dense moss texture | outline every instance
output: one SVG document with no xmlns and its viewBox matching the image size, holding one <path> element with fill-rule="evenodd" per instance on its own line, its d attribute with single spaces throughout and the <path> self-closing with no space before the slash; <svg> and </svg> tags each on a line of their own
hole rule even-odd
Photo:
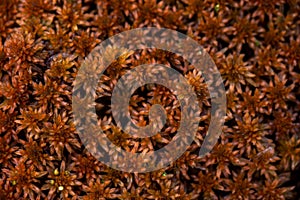
<svg viewBox="0 0 300 200">
<path fill-rule="evenodd" d="M 300 119 L 299 83 L 300 79 L 300 0 L 165 0 L 95 0 L 0 0 L 0 194 L 0 199 L 77 199 L 81 197 L 85 199 L 261 199 L 269 200 L 290 199 L 299 199 Z M 150 106 L 156 103 L 162 104 L 167 111 L 168 117 L 167 123 L 162 132 L 152 137 L 140 140 L 131 138 L 116 127 L 109 106 L 111 92 L 118 79 L 129 69 L 144 63 L 163 63 L 181 72 L 193 86 L 198 96 L 201 113 L 201 121 L 195 141 L 181 158 L 167 168 L 147 174 L 125 173 L 108 168 L 92 157 L 84 148 L 77 134 L 72 117 L 71 102 L 72 84 L 82 61 L 97 44 L 115 34 L 138 27 L 154 27 L 169 28 L 188 35 L 199 42 L 213 58 L 224 80 L 227 94 L 228 107 L 226 121 L 221 137 L 210 154 L 203 158 L 197 158 L 199 148 L 207 130 L 210 118 L 210 101 L 204 80 L 200 73 L 181 58 L 171 53 L 153 49 L 137 51 L 115 62 L 106 70 L 105 75 L 99 82 L 96 102 L 99 124 L 113 142 L 128 151 L 137 152 L 156 150 L 167 144 L 174 136 L 180 122 L 180 106 L 172 91 L 159 85 L 148 85 L 136 90 L 129 105 L 132 118 L 138 125 L 147 125 Z"/>
</svg>

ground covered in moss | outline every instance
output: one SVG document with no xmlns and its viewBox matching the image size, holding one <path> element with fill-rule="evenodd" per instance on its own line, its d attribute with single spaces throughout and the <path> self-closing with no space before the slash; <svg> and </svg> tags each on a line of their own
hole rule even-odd
<svg viewBox="0 0 300 200">
<path fill-rule="evenodd" d="M 300 199 L 300 87 L 300 0 L 227 0 L 164 0 L 9 0 L 1 0 L 0 5 L 0 185 L 0 199 L 186 199 L 261 199 L 265 200 Z M 209 125 L 211 103 L 204 80 L 200 73 L 181 58 L 169 52 L 163 52 L 157 49 L 148 49 L 135 52 L 115 62 L 106 70 L 104 78 L 100 80 L 96 107 L 99 124 L 109 139 L 127 151 L 136 152 L 147 152 L 161 148 L 172 140 L 180 123 L 180 106 L 174 95 L 168 88 L 153 84 L 141 87 L 132 96 L 129 107 L 131 116 L 135 123 L 143 126 L 149 123 L 148 115 L 151 105 L 158 103 L 164 106 L 167 112 L 168 120 L 163 130 L 155 136 L 143 139 L 131 138 L 116 127 L 109 106 L 112 90 L 117 81 L 127 70 L 144 63 L 163 63 L 181 72 L 193 87 L 198 96 L 201 120 L 195 141 L 181 157 L 171 165 L 161 170 L 148 173 L 127 173 L 114 170 L 97 161 L 84 147 L 76 131 L 72 114 L 72 86 L 79 68 L 85 57 L 102 41 L 118 33 L 140 27 L 162 27 L 172 29 L 187 35 L 199 42 L 212 57 L 223 78 L 227 97 L 227 115 L 223 131 L 219 140 L 209 155 L 199 159 L 198 152 Z"/>
</svg>

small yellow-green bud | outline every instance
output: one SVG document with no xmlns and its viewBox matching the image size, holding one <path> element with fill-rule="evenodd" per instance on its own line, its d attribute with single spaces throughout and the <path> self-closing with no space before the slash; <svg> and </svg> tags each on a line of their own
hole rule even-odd
<svg viewBox="0 0 300 200">
<path fill-rule="evenodd" d="M 56 168 L 54 171 L 54 175 L 57 175 L 55 176 L 59 175 L 59 170 Z"/>
<path fill-rule="evenodd" d="M 220 9 L 220 4 L 216 4 L 214 10 L 215 8 L 215 10 L 217 13 Z"/>
<path fill-rule="evenodd" d="M 55 181 L 54 180 L 50 180 L 50 184 L 53 185 L 54 185 Z"/>
<path fill-rule="evenodd" d="M 64 187 L 63 186 L 59 186 L 58 189 L 59 191 L 63 191 L 64 189 Z"/>
</svg>

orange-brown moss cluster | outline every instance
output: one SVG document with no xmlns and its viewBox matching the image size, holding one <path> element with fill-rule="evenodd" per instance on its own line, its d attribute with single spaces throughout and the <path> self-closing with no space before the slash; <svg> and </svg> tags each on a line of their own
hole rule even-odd
<svg viewBox="0 0 300 200">
<path fill-rule="evenodd" d="M 203 0 L 42 0 L 0 0 L 0 189 L 0 199 L 110 199 L 256 199 L 271 200 L 300 198 L 300 97 L 300 0 L 294 0 Z M 197 92 L 201 113 L 201 120 L 195 141 L 181 158 L 167 168 L 154 172 L 143 174 L 120 172 L 107 167 L 91 156 L 84 148 L 76 132 L 72 116 L 71 102 L 73 81 L 83 60 L 97 44 L 115 34 L 135 28 L 153 26 L 173 29 L 188 35 L 199 42 L 209 53 L 214 60 L 223 78 L 227 94 L 227 115 L 222 136 L 210 154 L 203 158 L 198 158 L 198 151 L 209 125 L 210 115 L 210 101 L 203 77 L 191 66 L 181 58 L 171 53 L 153 49 L 137 51 L 125 59 L 118 60 L 110 66 L 101 80 L 97 91 L 96 108 L 99 122 L 109 139 L 126 150 L 133 152 L 145 152 L 159 149 L 168 144 L 175 134 L 180 122 L 180 105 L 170 90 L 159 85 L 150 84 L 140 88 L 132 96 L 129 107 L 132 118 L 136 124 L 145 125 L 149 122 L 148 115 L 151 105 L 159 103 L 166 108 L 168 119 L 161 133 L 149 138 L 135 139 L 124 133 L 115 125 L 109 105 L 112 90 L 118 79 L 129 69 L 140 64 L 151 63 L 163 63 L 181 72 Z"/>
</svg>

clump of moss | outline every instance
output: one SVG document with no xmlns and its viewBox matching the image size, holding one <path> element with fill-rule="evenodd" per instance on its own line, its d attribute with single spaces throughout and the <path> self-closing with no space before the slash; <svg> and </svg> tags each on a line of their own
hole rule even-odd
<svg viewBox="0 0 300 200">
<path fill-rule="evenodd" d="M 2 0 L 0 4 L 0 186 L 0 199 L 77 199 L 81 197 L 85 199 L 300 199 L 299 179 L 300 155 L 300 87 L 300 18 L 300 2 L 295 0 L 286 1 L 258 0 L 227 1 L 207 0 L 168 0 L 164 1 L 146 0 L 53 0 Z M 168 121 L 161 133 L 149 138 L 139 139 L 131 138 L 115 126 L 109 105 L 111 93 L 117 81 L 126 71 L 140 64 L 153 63 L 163 63 L 181 72 L 195 89 L 201 110 L 201 122 L 194 142 L 182 157 L 171 165 L 161 170 L 145 174 L 127 173 L 114 170 L 99 162 L 85 150 L 76 132 L 72 116 L 71 101 L 72 85 L 82 61 L 97 44 L 113 35 L 134 28 L 152 26 L 170 28 L 188 35 L 199 42 L 213 58 L 223 78 L 227 96 L 227 115 L 222 136 L 210 154 L 202 158 L 198 158 L 198 151 L 209 125 L 210 113 L 210 102 L 204 80 L 200 73 L 178 56 L 155 49 L 141 50 L 113 63 L 100 81 L 96 107 L 99 123 L 109 138 L 117 145 L 128 151 L 135 152 L 151 151 L 161 148 L 172 140 L 180 123 L 180 106 L 169 89 L 154 84 L 141 87 L 132 96 L 129 107 L 131 116 L 135 123 L 143 126 L 149 123 L 148 115 L 151 105 L 159 103 L 167 110 Z"/>
</svg>

